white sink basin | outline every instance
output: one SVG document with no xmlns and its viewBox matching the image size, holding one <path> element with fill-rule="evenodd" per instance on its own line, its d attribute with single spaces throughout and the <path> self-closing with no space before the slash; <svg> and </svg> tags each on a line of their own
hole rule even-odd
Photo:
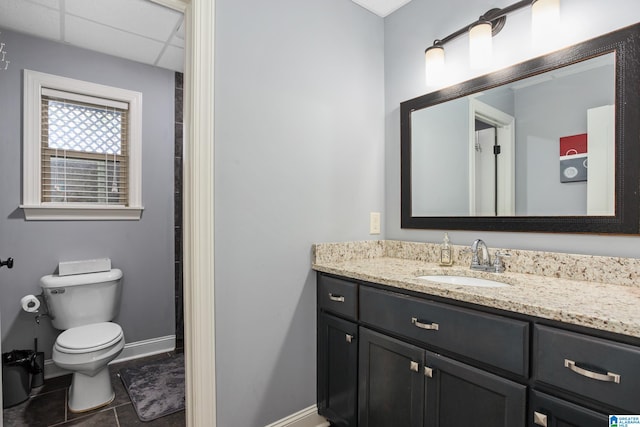
<svg viewBox="0 0 640 427">
<path fill-rule="evenodd" d="M 417 278 L 419 279 L 437 283 L 443 283 L 462 286 L 485 287 L 505 287 L 510 285 L 502 282 L 491 280 L 464 276 L 434 275 L 418 276 Z"/>
</svg>

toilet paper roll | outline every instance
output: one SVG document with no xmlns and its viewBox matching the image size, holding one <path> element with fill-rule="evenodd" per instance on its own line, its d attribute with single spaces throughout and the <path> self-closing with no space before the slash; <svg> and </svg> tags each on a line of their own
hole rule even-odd
<svg viewBox="0 0 640 427">
<path fill-rule="evenodd" d="M 23 297 L 22 296 L 21 303 L 22 309 L 27 312 L 37 312 L 40 306 L 40 302 L 38 298 L 35 296 L 30 294 Z"/>
</svg>

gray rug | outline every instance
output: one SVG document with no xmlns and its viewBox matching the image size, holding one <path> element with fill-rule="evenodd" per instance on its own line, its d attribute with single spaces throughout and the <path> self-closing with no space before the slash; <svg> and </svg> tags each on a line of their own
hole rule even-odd
<svg viewBox="0 0 640 427">
<path fill-rule="evenodd" d="M 124 368 L 118 372 L 129 395 L 136 412 L 140 420 L 147 422 L 185 409 L 185 388 L 184 354 L 178 354 L 173 357 L 152 362 L 140 366 Z"/>
</svg>

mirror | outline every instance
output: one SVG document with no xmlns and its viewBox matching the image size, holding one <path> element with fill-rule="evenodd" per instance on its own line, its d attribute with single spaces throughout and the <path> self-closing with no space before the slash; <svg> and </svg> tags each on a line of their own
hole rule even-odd
<svg viewBox="0 0 640 427">
<path fill-rule="evenodd" d="M 402 228 L 621 233 L 639 233 L 639 121 L 638 81 L 640 74 L 638 61 L 640 28 L 638 24 L 506 69 L 401 103 Z"/>
</svg>

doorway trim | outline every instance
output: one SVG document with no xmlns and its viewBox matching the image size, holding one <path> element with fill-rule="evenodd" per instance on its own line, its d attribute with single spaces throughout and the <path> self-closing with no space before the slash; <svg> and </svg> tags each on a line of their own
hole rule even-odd
<svg viewBox="0 0 640 427">
<path fill-rule="evenodd" d="M 501 155 L 497 157 L 498 169 L 501 173 L 501 177 L 497 177 L 497 216 L 515 216 L 515 118 L 508 114 L 472 97 L 469 101 L 469 210 L 470 216 L 476 216 L 476 188 L 475 184 L 476 168 L 475 131 L 475 120 L 480 119 L 496 128 L 498 142 L 501 147 Z"/>
<path fill-rule="evenodd" d="M 151 1 L 184 13 L 185 29 L 184 118 L 184 160 L 183 172 L 184 194 L 183 205 L 184 247 L 183 252 L 184 278 L 186 426 L 216 426 L 216 396 L 214 290 L 214 44 L 215 0 L 151 0 Z"/>
</svg>

